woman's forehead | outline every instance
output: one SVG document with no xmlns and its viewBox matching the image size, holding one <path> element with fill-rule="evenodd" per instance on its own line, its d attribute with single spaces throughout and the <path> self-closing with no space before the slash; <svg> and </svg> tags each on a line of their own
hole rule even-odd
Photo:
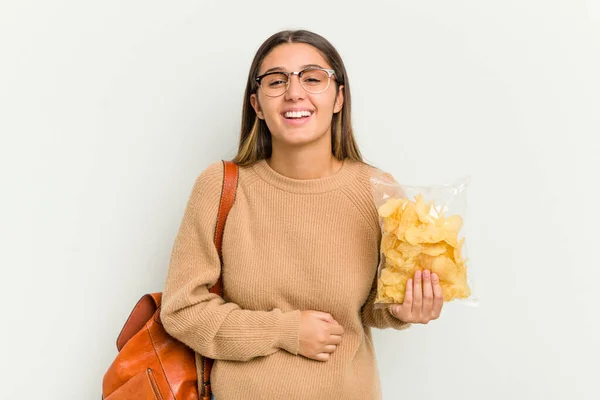
<svg viewBox="0 0 600 400">
<path fill-rule="evenodd" d="M 276 47 L 266 56 L 262 62 L 259 71 L 259 75 L 269 70 L 298 71 L 307 66 L 319 66 L 325 68 L 331 68 L 319 50 L 309 44 L 299 43 L 286 43 Z"/>
</svg>

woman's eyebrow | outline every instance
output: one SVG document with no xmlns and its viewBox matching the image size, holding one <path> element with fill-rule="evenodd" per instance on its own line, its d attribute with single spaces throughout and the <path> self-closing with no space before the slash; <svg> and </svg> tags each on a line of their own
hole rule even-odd
<svg viewBox="0 0 600 400">
<path fill-rule="evenodd" d="M 265 74 L 270 72 L 281 71 L 285 71 L 285 68 L 279 66 L 277 67 L 273 67 L 269 69 L 262 73 Z M 302 70 L 308 68 L 323 68 L 323 67 L 317 64 L 308 64 L 301 66 L 301 68 Z"/>
<path fill-rule="evenodd" d="M 306 64 L 308 65 L 304 65 L 300 68 L 304 69 L 311 68 L 325 68 L 317 64 Z"/>
<path fill-rule="evenodd" d="M 284 71 L 286 70 L 282 67 L 275 67 L 271 68 L 263 72 L 263 74 L 270 73 L 268 72 L 280 71 Z"/>
</svg>

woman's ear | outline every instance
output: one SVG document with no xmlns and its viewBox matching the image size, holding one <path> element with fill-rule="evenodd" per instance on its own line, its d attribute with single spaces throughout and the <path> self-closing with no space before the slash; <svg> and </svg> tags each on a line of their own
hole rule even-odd
<svg viewBox="0 0 600 400">
<path fill-rule="evenodd" d="M 255 92 L 250 97 L 250 102 L 256 114 L 259 119 L 264 119 L 264 115 L 263 114 Z"/>
<path fill-rule="evenodd" d="M 343 105 L 344 101 L 344 90 L 343 92 L 344 86 L 340 85 L 338 89 L 338 92 L 336 97 L 336 101 L 335 101 L 333 113 L 337 113 L 342 110 Z"/>
</svg>

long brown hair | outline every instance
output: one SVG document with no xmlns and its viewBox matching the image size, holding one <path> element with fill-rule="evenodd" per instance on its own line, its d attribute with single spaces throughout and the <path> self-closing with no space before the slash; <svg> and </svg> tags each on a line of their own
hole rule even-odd
<svg viewBox="0 0 600 400">
<path fill-rule="evenodd" d="M 276 46 L 287 43 L 303 43 L 308 44 L 316 48 L 335 71 L 336 88 L 339 90 L 340 85 L 344 85 L 344 100 L 341 111 L 332 116 L 332 153 L 339 161 L 347 158 L 363 162 L 362 157 L 354 137 L 351 121 L 351 94 L 346 70 L 340 55 L 330 42 L 318 34 L 305 30 L 285 30 L 274 34 L 265 41 L 257 51 L 250 68 L 244 98 L 241 129 L 238 152 L 233 161 L 241 166 L 250 165 L 257 161 L 270 157 L 272 152 L 271 139 L 271 134 L 264 120 L 258 118 L 250 102 L 250 96 L 257 92 L 258 86 L 255 80 L 258 74 L 261 63 L 264 59 Z"/>
</svg>

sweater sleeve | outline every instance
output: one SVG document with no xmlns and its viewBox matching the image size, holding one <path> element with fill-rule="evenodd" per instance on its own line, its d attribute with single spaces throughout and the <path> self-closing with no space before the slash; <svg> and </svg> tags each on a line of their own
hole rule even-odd
<svg viewBox="0 0 600 400">
<path fill-rule="evenodd" d="M 392 328 L 399 330 L 405 329 L 411 326 L 411 324 L 402 321 L 393 316 L 390 312 L 388 307 L 379 309 L 375 309 L 375 301 L 377 293 L 377 281 L 375 280 L 369 295 L 361 311 L 362 320 L 364 325 L 369 327 L 380 328 L 378 329 Z"/>
<path fill-rule="evenodd" d="M 269 355 L 282 349 L 294 354 L 298 353 L 299 339 L 300 310 L 286 312 L 276 309 L 267 311 L 245 310 L 236 304 L 224 301 L 220 296 L 208 292 L 217 281 L 221 271 L 219 256 L 213 241 L 223 179 L 223 162 L 217 162 L 208 167 L 196 180 L 185 211 L 172 251 L 162 300 L 161 319 L 166 331 L 172 336 L 202 355 L 215 359 L 246 361 L 256 357 Z"/>
</svg>

